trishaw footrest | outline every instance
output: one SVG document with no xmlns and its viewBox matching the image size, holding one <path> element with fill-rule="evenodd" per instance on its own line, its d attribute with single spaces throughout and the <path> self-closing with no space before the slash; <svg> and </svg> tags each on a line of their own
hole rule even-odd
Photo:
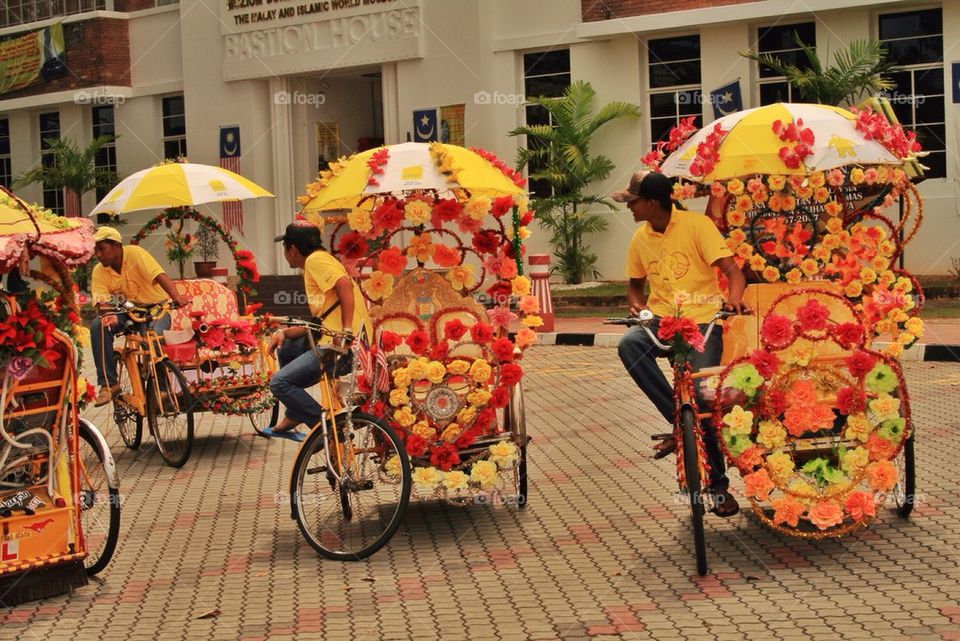
<svg viewBox="0 0 960 641">
<path fill-rule="evenodd" d="M 71 592 L 76 588 L 87 585 L 88 581 L 82 560 L 78 560 L 47 567 L 28 569 L 21 573 L 12 574 L 0 578 L 0 594 L 4 594 L 3 601 L 5 606 L 13 606 L 26 602 L 63 594 Z"/>
</svg>

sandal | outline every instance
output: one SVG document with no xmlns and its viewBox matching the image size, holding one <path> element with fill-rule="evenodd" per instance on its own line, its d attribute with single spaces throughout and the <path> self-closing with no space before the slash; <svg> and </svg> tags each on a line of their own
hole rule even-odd
<svg viewBox="0 0 960 641">
<path fill-rule="evenodd" d="M 281 438 L 297 442 L 301 442 L 305 440 L 306 434 L 295 429 L 283 430 L 276 430 L 275 426 L 271 426 L 263 429 L 258 432 L 258 435 L 265 437 L 270 437 Z"/>
<path fill-rule="evenodd" d="M 676 451 L 677 444 L 676 439 L 673 433 L 667 433 L 663 434 L 656 434 L 651 437 L 655 441 L 659 440 L 661 442 L 654 446 L 654 459 L 657 460 L 661 459 Z"/>
<path fill-rule="evenodd" d="M 710 511 L 721 518 L 729 518 L 739 513 L 740 507 L 735 497 L 730 493 L 729 489 L 725 488 L 721 490 L 708 490 L 712 498 L 714 507 Z"/>
</svg>

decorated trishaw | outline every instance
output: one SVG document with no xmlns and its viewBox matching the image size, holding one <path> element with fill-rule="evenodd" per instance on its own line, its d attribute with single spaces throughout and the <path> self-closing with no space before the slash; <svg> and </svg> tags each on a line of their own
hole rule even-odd
<svg viewBox="0 0 960 641">
<path fill-rule="evenodd" d="M 460 503 L 495 499 L 521 506 L 528 500 L 526 463 L 527 437 L 523 401 L 523 353 L 537 339 L 534 329 L 541 324 L 538 299 L 530 295 L 530 281 L 523 274 L 523 244 L 532 215 L 527 209 L 523 179 L 489 152 L 438 143 L 406 143 L 371 150 L 331 163 L 300 199 L 304 217 L 325 229 L 330 249 L 360 283 L 375 334 L 361 339 L 361 348 L 357 394 L 346 401 L 387 422 L 400 437 L 411 465 L 414 496 Z M 398 458 L 380 461 L 385 474 L 399 478 Z"/>
<path fill-rule="evenodd" d="M 92 398 L 93 388 L 81 375 L 82 348 L 90 339 L 81 324 L 76 293 L 69 270 L 89 260 L 93 251 L 92 226 L 86 220 L 66 219 L 26 203 L 4 189 L 0 193 L 0 415 L 0 592 L 6 605 L 57 594 L 85 584 L 87 574 L 96 574 L 108 564 L 118 540 L 120 511 L 118 476 L 106 442 L 94 426 L 79 417 L 80 409 Z"/>
<path fill-rule="evenodd" d="M 144 418 L 166 463 L 179 468 L 189 459 L 194 435 L 196 413 L 241 416 L 255 431 L 275 423 L 278 407 L 269 390 L 269 380 L 277 365 L 268 351 L 267 337 L 272 326 L 269 316 L 257 314 L 259 306 L 246 304 L 260 278 L 253 253 L 240 246 L 218 221 L 192 208 L 202 203 L 272 196 L 269 192 L 238 175 L 221 168 L 185 162 L 168 162 L 133 174 L 114 188 L 91 213 L 117 214 L 165 206 L 161 213 L 148 221 L 129 242 L 137 246 L 158 231 L 166 230 L 167 241 L 182 244 L 190 241 L 185 224 L 206 229 L 228 247 L 235 263 L 237 278 L 236 292 L 216 280 L 200 278 L 174 281 L 179 294 L 191 301 L 189 308 L 157 310 L 171 315 L 171 327 L 160 335 L 152 334 L 142 322 L 151 310 L 117 308 L 135 316 L 140 322 L 129 331 L 126 345 L 117 347 L 121 389 L 114 397 L 112 419 L 127 447 L 135 449 L 141 445 Z"/>
<path fill-rule="evenodd" d="M 914 495 L 914 433 L 906 385 L 897 357 L 922 334 L 923 324 L 917 314 L 923 299 L 917 281 L 896 265 L 906 243 L 915 235 L 922 216 L 922 202 L 912 181 L 920 148 L 913 136 L 873 108 L 847 110 L 819 105 L 777 104 L 725 116 L 696 133 L 691 121 L 682 122 L 643 161 L 649 168 L 678 179 L 674 196 L 679 200 L 708 196 L 707 208 L 750 281 L 743 300 L 755 313 L 726 320 L 722 366 L 693 376 L 706 386 L 713 406 L 697 409 L 694 399 L 684 399 L 685 407 L 713 421 L 728 459 L 739 471 L 754 512 L 763 523 L 784 534 L 811 539 L 840 536 L 872 523 L 891 495 L 901 516 L 910 514 Z M 704 555 L 700 505 L 693 508 L 698 557 Z M 660 327 L 661 340 L 679 339 L 681 322 Z M 677 447 L 678 474 L 684 486 L 683 447 Z M 699 478 L 705 478 L 707 461 L 700 451 Z M 903 212 L 897 220 L 888 215 L 891 210 Z M 706 561 L 697 559 L 703 573 Z"/>
</svg>

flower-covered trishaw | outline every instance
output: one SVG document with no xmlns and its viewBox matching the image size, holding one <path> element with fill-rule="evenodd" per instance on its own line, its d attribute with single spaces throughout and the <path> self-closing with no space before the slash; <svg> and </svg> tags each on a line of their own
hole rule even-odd
<svg viewBox="0 0 960 641">
<path fill-rule="evenodd" d="M 532 214 L 526 208 L 524 180 L 489 152 L 436 143 L 405 143 L 368 151 L 330 164 L 300 200 L 307 218 L 329 229 L 329 246 L 360 284 L 375 328 L 371 354 L 357 360 L 368 364 L 359 380 L 362 408 L 386 420 L 400 436 L 411 462 L 414 495 L 463 503 L 479 498 L 524 505 L 527 499 L 526 432 L 522 386 L 524 350 L 537 341 L 534 329 L 540 325 L 538 298 L 531 296 L 529 279 L 522 275 L 523 243 Z M 397 460 L 383 461 L 385 474 L 397 476 Z"/>
<path fill-rule="evenodd" d="M 725 116 L 697 133 L 689 120 L 675 127 L 669 138 L 643 159 L 647 166 L 679 179 L 674 196 L 681 200 L 708 195 L 708 210 L 751 282 L 743 298 L 755 314 L 730 318 L 725 327 L 722 366 L 694 375 L 712 391 L 713 407 L 692 409 L 715 422 L 727 457 L 743 476 L 746 493 L 759 520 L 781 533 L 811 539 L 841 536 L 871 523 L 891 494 L 901 517 L 910 514 L 915 490 L 913 432 L 906 385 L 897 357 L 922 334 L 923 323 L 917 316 L 922 299 L 917 281 L 896 266 L 905 244 L 915 235 L 922 216 L 921 199 L 907 174 L 921 150 L 914 137 L 871 108 L 850 111 L 821 105 L 777 104 Z M 706 571 L 701 525 L 694 505 L 699 570 Z M 676 340 L 677 324 L 668 324 L 660 339 Z M 885 212 L 902 203 L 903 215 L 895 222 Z M 698 467 L 704 479 L 706 461 L 701 455 Z"/>
<path fill-rule="evenodd" d="M 87 574 L 96 574 L 108 564 L 118 539 L 120 511 L 118 476 L 106 442 L 95 427 L 79 416 L 80 408 L 92 398 L 93 388 L 80 375 L 81 356 L 77 346 L 88 342 L 88 335 L 79 320 L 77 297 L 68 269 L 88 261 L 93 252 L 92 227 L 88 221 L 64 218 L 28 205 L 6 190 L 0 190 L 0 411 L 0 592 L 6 605 L 57 594 L 85 584 Z"/>
<path fill-rule="evenodd" d="M 279 408 L 269 391 L 269 378 L 276 369 L 275 359 L 268 353 L 266 338 L 272 325 L 269 316 L 254 315 L 259 306 L 245 304 L 260 276 L 252 252 L 240 248 L 237 242 L 216 220 L 193 209 L 194 204 L 272 196 L 269 192 L 240 176 L 221 168 L 186 162 L 169 162 L 135 173 L 115 187 L 91 213 L 115 214 L 167 206 L 130 240 L 136 246 L 160 229 L 168 229 L 165 240 L 182 250 L 191 241 L 183 226 L 188 222 L 206 230 L 228 247 L 235 262 L 238 281 L 236 293 L 220 283 L 210 279 L 175 280 L 178 293 L 191 300 L 190 308 L 171 310 L 171 328 L 161 336 L 134 337 L 123 346 L 116 346 L 122 389 L 114 397 L 112 418 L 126 446 L 136 450 L 141 442 L 145 417 L 165 463 L 178 468 L 187 462 L 192 448 L 196 412 L 242 416 L 255 430 L 274 423 Z M 140 383 L 155 377 L 161 386 L 176 390 L 176 407 L 150 401 L 151 385 Z M 160 361 L 166 362 L 158 376 L 153 374 Z M 144 371 L 142 376 L 132 375 L 135 369 Z M 141 347 L 154 341 L 158 347 Z M 153 396 L 164 398 L 163 390 Z"/>
</svg>

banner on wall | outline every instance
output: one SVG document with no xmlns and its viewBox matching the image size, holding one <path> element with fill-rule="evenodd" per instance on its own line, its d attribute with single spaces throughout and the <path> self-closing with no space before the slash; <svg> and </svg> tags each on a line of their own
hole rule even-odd
<svg viewBox="0 0 960 641">
<path fill-rule="evenodd" d="M 45 82 L 61 77 L 67 73 L 65 62 L 65 48 L 62 23 L 58 23 L 48 27 L 0 42 L 0 95 L 24 88 L 39 82 Z"/>
<path fill-rule="evenodd" d="M 465 146 L 465 126 L 464 122 L 465 104 L 458 104 L 454 105 L 440 106 L 440 142 L 461 146 Z"/>
</svg>

